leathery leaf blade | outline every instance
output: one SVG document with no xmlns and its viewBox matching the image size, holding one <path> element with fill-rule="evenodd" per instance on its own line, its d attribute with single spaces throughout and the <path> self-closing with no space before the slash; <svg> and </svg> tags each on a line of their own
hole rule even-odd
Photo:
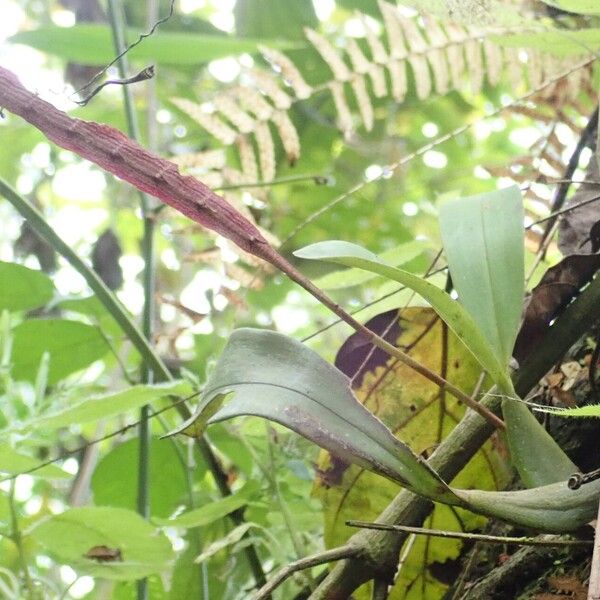
<svg viewBox="0 0 600 600">
<path fill-rule="evenodd" d="M 230 338 L 208 382 L 195 415 L 176 431 L 194 435 L 200 433 L 195 425 L 196 421 L 202 422 L 204 410 L 214 410 L 215 398 L 218 408 L 207 421 L 207 425 L 242 415 L 258 416 L 280 423 L 342 458 L 400 482 L 414 491 L 435 499 L 457 502 L 447 486 L 431 468 L 407 446 L 395 438 L 388 428 L 358 402 L 351 392 L 348 378 L 303 344 L 276 332 L 245 328 L 235 331 Z"/>
<path fill-rule="evenodd" d="M 524 295 L 524 252 L 523 205 L 519 187 L 513 186 L 508 188 L 465 198 L 445 202 L 440 209 L 440 224 L 444 247 L 454 286 L 458 293 L 460 302 L 467 310 L 484 333 L 502 365 L 507 366 L 511 358 L 520 320 Z"/>
<path fill-rule="evenodd" d="M 415 291 L 427 301 L 447 324 L 504 392 L 512 392 L 512 384 L 506 370 L 498 359 L 492 347 L 474 320 L 462 306 L 442 290 L 423 279 L 408 272 L 386 264 L 373 253 L 357 245 L 342 241 L 328 241 L 310 245 L 294 253 L 297 257 L 315 260 L 325 260 L 366 270 L 391 279 Z"/>
<path fill-rule="evenodd" d="M 513 524 L 551 533 L 564 533 L 575 530 L 589 522 L 596 516 L 600 491 L 600 479 L 574 490 L 569 488 L 566 481 L 526 490 L 501 492 L 488 492 L 477 490 L 455 490 L 456 495 L 466 502 L 473 511 L 506 521 Z"/>
</svg>

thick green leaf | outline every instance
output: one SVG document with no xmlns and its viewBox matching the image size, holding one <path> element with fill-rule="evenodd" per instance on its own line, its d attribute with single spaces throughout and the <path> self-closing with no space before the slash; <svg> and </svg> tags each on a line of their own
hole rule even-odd
<svg viewBox="0 0 600 600">
<path fill-rule="evenodd" d="M 49 302 L 53 296 L 54 288 L 52 281 L 43 272 L 30 269 L 18 264 L 5 262 L 0 262 L 0 311 L 5 309 L 10 311 L 29 310 L 43 306 Z"/>
<path fill-rule="evenodd" d="M 377 277 L 376 274 L 357 268 L 351 268 L 340 271 L 336 271 L 328 274 L 314 281 L 317 286 L 322 289 L 339 289 L 363 284 Z M 420 241 L 411 241 L 381 253 L 380 259 L 386 263 L 395 266 L 409 262 L 421 254 L 425 248 L 425 244 Z"/>
<path fill-rule="evenodd" d="M 511 357 L 521 318 L 524 289 L 523 203 L 519 188 L 515 186 L 501 190 L 446 202 L 440 209 L 440 222 L 445 251 L 447 256 L 454 286 L 458 292 L 460 301 L 473 317 L 485 334 L 502 364 L 506 366 Z M 507 435 L 513 462 L 526 486 L 535 487 L 565 480 L 577 469 L 523 403 L 507 398 L 503 403 L 503 413 L 507 426 Z M 500 387 L 506 393 L 510 390 Z"/>
<path fill-rule="evenodd" d="M 443 497 L 448 495 L 448 488 L 422 459 L 414 454 L 410 448 L 395 438 L 388 428 L 361 405 L 352 394 L 348 379 L 339 371 L 301 343 L 275 332 L 244 328 L 235 331 L 230 338 L 206 387 L 195 415 L 176 431 L 198 436 L 196 421 L 204 421 L 204 411 L 214 409 L 215 402 L 223 405 L 208 419 L 208 423 L 221 421 L 242 415 L 260 416 L 277 422 L 295 431 L 336 455 L 403 483 L 408 487 L 431 497 Z M 232 398 L 223 403 L 224 395 Z"/>
<path fill-rule="evenodd" d="M 175 556 L 169 540 L 135 512 L 120 508 L 88 506 L 70 509 L 62 513 L 40 521 L 26 532 L 42 545 L 59 561 L 70 565 L 80 572 L 99 577 L 116 580 L 138 579 L 156 573 L 168 571 Z M 111 550 L 120 552 L 122 560 L 116 560 L 101 562 L 85 556 L 93 547 L 105 546 Z"/>
<path fill-rule="evenodd" d="M 600 50 L 600 28 L 589 28 L 578 30 L 563 30 L 557 29 L 490 36 L 490 40 L 499 45 L 507 47 L 528 48 L 543 51 L 559 57 L 586 55 Z"/>
<path fill-rule="evenodd" d="M 442 290 L 423 279 L 405 271 L 390 266 L 384 263 L 374 254 L 354 244 L 341 241 L 332 241 L 313 244 L 295 252 L 298 257 L 315 260 L 325 260 L 363 269 L 391 279 L 414 290 L 430 303 L 439 315 L 471 352 L 496 383 L 506 390 L 513 389 L 506 371 L 500 363 L 489 343 L 475 322 L 463 307 Z"/>
<path fill-rule="evenodd" d="M 151 61 L 159 64 L 182 65 L 196 65 L 227 56 L 245 53 L 258 53 L 258 45 L 267 41 L 253 39 L 168 31 L 162 30 L 147 38 L 128 53 L 130 60 Z M 79 24 L 72 27 L 45 26 L 29 31 L 22 31 L 9 38 L 10 42 L 23 44 L 70 61 L 88 64 L 105 64 L 114 58 L 113 43 L 109 26 L 97 24 Z M 268 40 L 268 44 L 280 48 L 290 47 L 289 43 Z M 137 40 L 141 31 L 128 31 L 128 39 Z"/>
<path fill-rule="evenodd" d="M 97 395 L 89 397 L 58 412 L 40 416 L 23 424 L 21 428 L 47 430 L 95 421 L 116 416 L 150 403 L 169 395 L 186 396 L 192 394 L 192 387 L 190 383 L 185 381 L 177 381 L 161 384 L 133 386 L 123 391 Z"/>
<path fill-rule="evenodd" d="M 482 330 L 503 366 L 507 366 L 511 357 L 521 317 L 524 295 L 524 249 L 523 206 L 521 193 L 518 187 L 514 186 L 505 189 L 445 202 L 440 208 L 440 224 L 444 247 L 448 261 L 453 284 L 459 295 L 459 300 Z"/>
<path fill-rule="evenodd" d="M 35 458 L 17 451 L 6 443 L 0 443 L 0 472 L 12 475 L 18 474 L 29 470 L 37 466 L 43 460 L 40 458 Z M 47 465 L 33 472 L 32 475 L 39 477 L 50 479 L 66 479 L 72 477 L 56 465 Z"/>
<path fill-rule="evenodd" d="M 565 481 L 527 490 L 500 492 L 486 492 L 478 490 L 455 490 L 458 496 L 469 503 L 471 510 L 493 517 L 502 519 L 512 524 L 529 527 L 539 531 L 562 533 L 573 531 L 586 524 L 596 516 L 598 507 L 598 497 L 600 493 L 600 480 L 582 486 L 576 490 L 570 489 Z"/>
<path fill-rule="evenodd" d="M 232 512 L 248 504 L 250 497 L 258 491 L 260 485 L 255 481 L 250 481 L 240 491 L 196 509 L 188 511 L 172 519 L 153 519 L 154 522 L 162 526 L 189 528 L 205 526 L 223 518 Z"/>
<path fill-rule="evenodd" d="M 88 366 L 93 362 L 103 357 L 110 348 L 98 328 L 75 321 L 56 319 L 30 319 L 13 328 L 12 375 L 15 380 L 34 380 L 44 351 L 50 354 L 48 382 L 51 385 L 68 375 Z"/>
<path fill-rule="evenodd" d="M 98 505 L 126 508 L 133 510 L 137 510 L 138 480 L 132 474 L 137 472 L 139 457 L 139 438 L 133 438 L 117 446 L 101 458 L 94 471 L 91 481 L 94 503 Z M 160 517 L 166 517 L 173 513 L 181 503 L 188 502 L 188 485 L 186 469 L 178 456 L 172 440 L 162 440 L 152 437 L 149 452 L 149 481 L 150 515 Z M 193 480 L 201 480 L 206 470 L 205 464 L 198 454 L 193 469 Z"/>
<path fill-rule="evenodd" d="M 533 488 L 567 480 L 574 473 L 578 471 L 578 467 L 574 464 L 522 401 L 510 399 L 505 399 L 502 404 L 503 415 L 506 425 L 506 433 L 509 445 L 512 462 L 517 470 L 522 481 L 528 487 Z"/>
</svg>

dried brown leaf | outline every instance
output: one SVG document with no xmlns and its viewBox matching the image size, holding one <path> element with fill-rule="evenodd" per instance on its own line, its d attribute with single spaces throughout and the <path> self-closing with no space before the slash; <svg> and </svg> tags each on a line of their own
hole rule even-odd
<svg viewBox="0 0 600 600">
<path fill-rule="evenodd" d="M 208 151 L 182 154 L 171 158 L 172 162 L 184 168 L 209 169 L 220 169 L 224 167 L 226 162 L 225 152 L 222 148 Z"/>
<path fill-rule="evenodd" d="M 345 96 L 344 89 L 344 84 L 340 81 L 331 81 L 328 86 L 332 94 L 336 110 L 338 126 L 346 138 L 351 134 L 353 128 L 353 122 L 352 115 Z"/>
<path fill-rule="evenodd" d="M 243 87 L 239 86 L 232 91 L 235 95 L 238 101 L 243 108 L 255 115 L 258 120 L 265 121 L 269 119 L 275 109 L 271 104 L 267 102 L 264 96 L 257 90 L 249 86 Z"/>
<path fill-rule="evenodd" d="M 272 120 L 277 128 L 289 164 L 293 166 L 298 160 L 300 156 L 300 142 L 298 133 L 287 112 L 283 111 L 275 111 L 272 116 Z"/>
<path fill-rule="evenodd" d="M 540 282 L 533 290 L 526 307 L 524 320 L 516 340 L 514 356 L 520 363 L 535 348 L 551 323 L 571 300 L 576 296 L 581 288 L 588 283 L 600 267 L 600 254 L 574 254 L 564 258 L 561 262 L 547 270 Z"/>
<path fill-rule="evenodd" d="M 255 120 L 239 106 L 235 99 L 225 94 L 215 97 L 214 104 L 218 111 L 242 133 L 248 133 L 253 131 Z"/>
<path fill-rule="evenodd" d="M 259 155 L 259 163 L 263 181 L 272 181 L 275 177 L 276 168 L 275 163 L 275 156 L 274 143 L 268 123 L 262 122 L 257 122 L 254 133 Z"/>
<path fill-rule="evenodd" d="M 372 104 L 366 87 L 365 78 L 359 75 L 354 77 L 351 83 L 351 86 L 354 92 L 357 104 L 366 130 L 371 131 L 373 126 L 374 118 L 374 113 Z"/>
<path fill-rule="evenodd" d="M 336 49 L 332 46 L 328 40 L 310 28 L 305 28 L 304 31 L 307 38 L 313 45 L 317 51 L 331 70 L 335 79 L 342 82 L 347 81 L 352 77 L 350 71 Z"/>
<path fill-rule="evenodd" d="M 258 181 L 258 168 L 254 148 L 251 141 L 247 135 L 240 135 L 236 140 L 236 144 L 240 159 L 241 170 L 244 181 L 253 183 Z"/>
<path fill-rule="evenodd" d="M 290 86 L 298 99 L 305 99 L 311 96 L 313 91 L 311 86 L 307 84 L 302 75 L 293 62 L 286 56 L 280 52 L 271 48 L 264 46 L 259 46 L 259 49 L 265 58 L 275 67 L 280 71 L 282 77 Z"/>
<path fill-rule="evenodd" d="M 283 110 L 288 110 L 292 104 L 292 98 L 284 91 L 280 88 L 278 79 L 272 74 L 258 69 L 253 69 L 251 72 L 252 77 L 256 86 L 272 101 L 276 108 Z"/>
<path fill-rule="evenodd" d="M 178 108 L 187 114 L 198 123 L 212 135 L 224 144 L 229 145 L 233 144 L 237 136 L 237 132 L 230 127 L 214 114 L 207 112 L 198 104 L 183 98 L 173 98 L 172 101 Z"/>
</svg>

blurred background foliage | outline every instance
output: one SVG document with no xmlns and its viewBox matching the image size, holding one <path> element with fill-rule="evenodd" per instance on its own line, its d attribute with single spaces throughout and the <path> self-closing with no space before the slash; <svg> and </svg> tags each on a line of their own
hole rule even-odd
<svg viewBox="0 0 600 600">
<path fill-rule="evenodd" d="M 169 209 L 157 211 L 156 318 L 153 343 L 175 376 L 184 380 L 176 391 L 149 387 L 126 397 L 118 395 L 140 381 L 140 358 L 107 311 L 89 292 L 82 278 L 25 224 L 7 201 L 0 202 L 0 292 L 2 356 L 0 367 L 1 426 L 0 471 L 5 477 L 80 445 L 83 449 L 51 467 L 0 484 L 0 572 L 4 592 L 23 598 L 22 561 L 26 562 L 36 597 L 91 598 L 133 598 L 135 575 L 150 574 L 150 598 L 247 598 L 254 584 L 243 549 L 253 543 L 267 572 L 349 536 L 339 517 L 374 518 L 398 488 L 370 474 L 354 491 L 357 468 L 327 480 L 330 459 L 300 437 L 254 419 L 212 427 L 208 439 L 225 471 L 238 505 L 220 505 L 218 491 L 201 458 L 185 440 L 158 441 L 159 436 L 180 423 L 174 410 L 152 420 L 150 510 L 171 544 L 150 546 L 155 555 L 141 559 L 140 572 L 83 556 L 97 542 L 57 548 L 48 531 L 54 520 L 44 520 L 71 507 L 100 506 L 135 511 L 137 446 L 134 429 L 90 447 L 85 443 L 133 422 L 142 403 L 164 408 L 167 394 L 185 395 L 201 385 L 232 330 L 244 325 L 272 328 L 303 340 L 331 361 L 350 332 L 339 324 L 315 334 L 334 320 L 327 310 L 282 276 L 247 260 L 224 240 L 202 230 Z M 286 257 L 305 244 L 330 239 L 350 240 L 377 252 L 396 252 L 396 263 L 417 274 L 426 273 L 440 246 L 435 204 L 446 195 L 470 195 L 515 181 L 527 187 L 529 220 L 547 215 L 553 187 L 535 179 L 540 173 L 557 178 L 594 106 L 583 84 L 561 108 L 565 119 L 543 118 L 552 99 L 533 99 L 527 111 L 486 115 L 532 89 L 526 77 L 517 89 L 506 77 L 472 94 L 468 88 L 417 98 L 413 73 L 404 102 L 372 97 L 375 121 L 370 132 L 359 124 L 349 137 L 340 133 L 331 96 L 318 93 L 291 106 L 289 113 L 300 139 L 301 155 L 292 167 L 276 142 L 278 185 L 229 192 L 280 245 Z M 175 97 L 201 103 L 215 101 L 219 93 L 244 81 L 244 68 L 269 66 L 257 50 L 260 44 L 285 51 L 313 87 L 331 79 L 330 68 L 304 36 L 304 26 L 318 30 L 336 45 L 352 37 L 364 42 L 364 24 L 354 11 L 361 10 L 381 30 L 380 9 L 376 1 L 176 0 L 174 14 L 130 53 L 132 74 L 153 63 L 158 74 L 148 83 L 131 86 L 143 136 L 141 142 L 167 158 L 219 149 L 223 146 L 173 103 Z M 136 191 L 73 155 L 48 143 L 38 131 L 8 113 L 0 123 L 0 176 L 36 205 L 56 232 L 92 266 L 137 319 L 143 306 L 141 224 Z M 74 93 L 114 56 L 105 5 L 98 0 L 4 0 L 0 37 L 0 62 L 18 74 L 28 87 L 74 116 L 127 130 L 121 90 L 110 85 L 85 106 L 76 106 Z M 422 382 L 406 382 L 398 389 L 390 382 L 373 410 L 424 453 L 460 418 L 453 405 L 438 412 Z M 376 278 L 365 281 L 348 272 L 331 279 L 331 267 L 311 262 L 300 267 L 330 291 L 337 301 L 366 319 L 390 309 L 420 305 L 420 300 Z M 416 546 L 394 597 L 441 598 L 449 576 L 429 566 L 456 559 L 461 546 L 453 541 Z M 501 449 L 489 445 L 463 476 L 495 488 L 506 482 Z M 123 1 L 131 41 L 148 28 L 148 10 L 167 16 L 171 0 Z M 481 527 L 481 519 L 447 512 L 434 512 L 434 526 Z M 468 122 L 475 125 L 392 171 L 389 166 Z M 423 341 L 417 353 L 427 359 L 451 342 L 438 331 Z M 300 575 L 283 586 L 279 598 L 301 597 L 312 581 Z M 170 516 L 215 504 L 214 514 L 193 514 L 184 525 L 167 521 Z M 249 529 L 237 533 L 225 515 L 241 506 Z M 541 2 L 506 7 L 549 20 Z M 107 547 L 140 543 L 133 514 L 129 540 L 106 541 Z M 531 282 L 560 256 L 551 245 Z M 473 388 L 478 374 L 460 370 L 461 383 Z M 540 149 L 553 135 L 554 166 Z M 400 423 L 396 404 L 419 414 Z M 239 169 L 238 154 L 225 147 L 226 163 Z M 378 489 L 367 506 L 356 502 L 367 497 L 369 489 Z M 15 521 L 24 537 L 15 545 Z M 579 26 L 567 16 L 561 26 Z M 444 287 L 445 274 L 431 278 Z"/>
</svg>

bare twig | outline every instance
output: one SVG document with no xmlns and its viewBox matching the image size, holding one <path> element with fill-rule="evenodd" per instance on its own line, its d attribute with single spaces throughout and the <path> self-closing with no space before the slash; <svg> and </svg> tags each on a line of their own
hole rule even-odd
<svg viewBox="0 0 600 600">
<path fill-rule="evenodd" d="M 171 18 L 174 13 L 175 0 L 171 0 L 169 11 L 167 15 L 161 19 L 155 22 L 155 23 L 147 33 L 140 34 L 139 38 L 134 42 L 129 45 L 122 51 L 109 63 L 102 68 L 91 80 L 74 93 L 79 93 L 89 88 L 103 75 L 107 72 L 109 68 L 115 64 L 130 51 L 135 47 L 141 43 L 144 39 L 153 35 L 157 28 Z"/>
<path fill-rule="evenodd" d="M 252 600 L 263 600 L 269 597 L 275 589 L 281 585 L 292 575 L 296 572 L 314 567 L 322 564 L 345 559 L 357 556 L 361 550 L 359 547 L 347 545 L 308 556 L 291 563 L 279 570 L 275 576 L 265 585 L 259 590 Z"/>
<path fill-rule="evenodd" d="M 461 532 L 448 531 L 418 527 L 399 525 L 391 525 L 382 523 L 366 522 L 354 520 L 348 520 L 345 525 L 361 528 L 388 531 L 396 531 L 402 533 L 406 533 L 452 539 L 464 539 L 495 544 L 511 544 L 533 546 L 585 546 L 593 544 L 590 540 L 578 540 L 556 539 L 549 540 L 541 538 L 497 536 L 492 535 Z"/>
<path fill-rule="evenodd" d="M 599 509 L 595 527 L 595 533 L 593 554 L 592 558 L 591 571 L 588 592 L 588 600 L 600 600 L 600 503 L 599 505 Z"/>
<path fill-rule="evenodd" d="M 152 65 L 147 67 L 135 75 L 128 78 L 107 80 L 95 88 L 93 91 L 80 101 L 76 101 L 76 104 L 83 106 L 87 105 L 93 97 L 94 97 L 105 87 L 109 85 L 127 85 L 150 79 L 155 76 L 155 67 Z"/>
</svg>

